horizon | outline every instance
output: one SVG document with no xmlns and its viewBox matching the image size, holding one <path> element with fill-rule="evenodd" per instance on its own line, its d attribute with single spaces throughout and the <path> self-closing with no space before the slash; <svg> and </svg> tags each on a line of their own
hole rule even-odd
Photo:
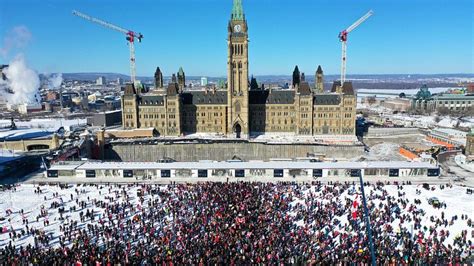
<svg viewBox="0 0 474 266">
<path fill-rule="evenodd" d="M 382 74 L 372 73 L 356 73 L 354 74 L 347 74 L 346 77 L 355 76 L 401 76 L 405 75 L 410 76 L 443 76 L 462 75 L 467 78 L 474 77 L 474 73 L 386 73 Z M 108 75 L 106 74 L 115 75 L 121 75 L 130 77 L 130 75 L 122 73 L 114 72 L 89 72 L 81 72 L 49 73 L 38 73 L 45 75 L 60 74 L 64 75 L 79 74 L 92 74 L 96 75 L 101 74 Z M 222 75 L 211 76 L 201 75 L 186 75 L 187 78 L 192 77 L 222 78 L 227 78 L 226 74 Z M 249 75 L 254 77 L 265 76 L 287 76 L 291 78 L 292 74 L 260 74 L 258 75 Z M 329 74 L 324 73 L 324 76 L 340 76 L 339 72 L 334 74 L 329 73 Z M 137 77 L 153 77 L 153 75 L 137 75 Z M 176 74 L 171 72 L 171 75 L 166 75 L 162 76 L 171 78 L 172 74 Z M 313 75 L 307 75 L 306 78 L 314 78 Z"/>
<path fill-rule="evenodd" d="M 466 0 L 459 0 L 446 6 L 444 1 L 402 1 L 381 3 L 374 0 L 361 1 L 355 8 L 340 1 L 330 2 L 301 0 L 295 1 L 267 1 L 243 0 L 244 11 L 249 27 L 249 76 L 290 76 L 295 65 L 310 76 L 320 64 L 327 75 L 340 75 L 340 44 L 337 35 L 371 8 L 376 14 L 350 34 L 348 45 L 348 75 L 424 75 L 465 74 L 474 73 L 473 61 L 474 47 L 472 35 L 465 37 L 473 28 L 473 2 Z M 169 76 L 182 66 L 187 76 L 226 77 L 226 31 L 232 5 L 232 1 L 161 0 L 156 2 L 141 0 L 132 7 L 125 1 L 114 1 L 112 6 L 102 6 L 93 1 L 85 1 L 78 5 L 73 1 L 58 2 L 53 0 L 41 1 L 21 0 L 4 2 L 0 13 L 0 32 L 3 36 L 0 58 L 6 64 L 19 54 L 23 54 L 34 69 L 40 73 L 113 73 L 129 75 L 128 49 L 121 34 L 91 23 L 70 14 L 74 9 L 123 27 L 142 32 L 145 36 L 143 42 L 136 45 L 137 76 L 152 76 L 156 66 L 160 66 L 165 76 Z M 19 34 L 21 42 L 10 44 L 13 34 Z M 49 18 L 44 20 L 34 19 L 38 12 Z M 296 19 L 284 19 L 296 13 Z M 162 10 L 178 10 L 182 12 L 163 12 Z M 334 15 L 341 15 L 342 19 L 334 19 Z M 330 23 L 320 23 L 329 19 Z"/>
</svg>

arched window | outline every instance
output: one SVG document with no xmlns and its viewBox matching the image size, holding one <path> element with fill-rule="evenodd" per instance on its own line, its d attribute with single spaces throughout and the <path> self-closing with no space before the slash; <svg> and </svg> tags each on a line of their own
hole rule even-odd
<svg viewBox="0 0 474 266">
<path fill-rule="evenodd" d="M 236 102 L 235 107 L 235 109 L 236 113 L 240 113 L 241 109 L 240 103 L 238 102 Z"/>
</svg>

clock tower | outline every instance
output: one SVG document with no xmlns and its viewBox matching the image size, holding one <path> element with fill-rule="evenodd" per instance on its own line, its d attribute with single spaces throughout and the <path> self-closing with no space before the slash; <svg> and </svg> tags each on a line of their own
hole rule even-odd
<svg viewBox="0 0 474 266">
<path fill-rule="evenodd" d="M 248 31 L 247 24 L 243 10 L 241 0 L 234 0 L 231 17 L 228 27 L 228 49 L 227 72 L 228 109 L 227 112 L 227 133 L 232 135 L 238 138 L 242 137 L 247 138 L 249 134 L 248 93 L 249 86 L 248 81 Z"/>
</svg>

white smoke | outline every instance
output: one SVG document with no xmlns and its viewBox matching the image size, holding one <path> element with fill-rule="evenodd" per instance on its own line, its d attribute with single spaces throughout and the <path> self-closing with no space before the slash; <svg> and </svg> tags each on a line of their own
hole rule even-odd
<svg viewBox="0 0 474 266">
<path fill-rule="evenodd" d="M 1 82 L 8 87 L 6 88 L 12 93 L 3 93 L 2 91 L 2 96 L 5 97 L 8 102 L 12 104 L 31 103 L 38 103 L 40 98 L 39 94 L 40 80 L 38 74 L 33 70 L 28 67 L 22 54 L 15 57 L 9 64 L 10 65 L 6 68 L 2 70 L 8 80 Z"/>
<path fill-rule="evenodd" d="M 0 55 L 4 58 L 8 56 L 9 52 L 13 49 L 21 49 L 26 47 L 32 38 L 32 34 L 31 33 L 26 26 L 17 26 L 13 28 L 5 35 L 5 36 L 3 40 L 3 44 L 0 48 Z"/>
<path fill-rule="evenodd" d="M 60 73 L 55 73 L 57 74 L 53 74 L 48 77 L 48 88 L 53 90 L 57 89 L 62 85 L 63 79 L 62 74 Z"/>
</svg>

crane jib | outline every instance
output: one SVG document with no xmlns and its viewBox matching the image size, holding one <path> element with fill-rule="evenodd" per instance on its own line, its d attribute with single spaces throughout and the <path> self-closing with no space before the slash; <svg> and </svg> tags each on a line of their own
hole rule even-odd
<svg viewBox="0 0 474 266">
<path fill-rule="evenodd" d="M 92 17 L 77 11 L 73 10 L 72 14 L 89 21 L 100 25 L 107 28 L 112 29 L 125 34 L 126 35 L 126 39 L 129 43 L 130 57 L 131 80 L 133 84 L 136 84 L 136 76 L 135 57 L 135 53 L 134 42 L 136 37 L 140 43 L 143 36 L 141 33 L 138 34 L 130 30 L 127 30 L 111 23 Z"/>
</svg>

